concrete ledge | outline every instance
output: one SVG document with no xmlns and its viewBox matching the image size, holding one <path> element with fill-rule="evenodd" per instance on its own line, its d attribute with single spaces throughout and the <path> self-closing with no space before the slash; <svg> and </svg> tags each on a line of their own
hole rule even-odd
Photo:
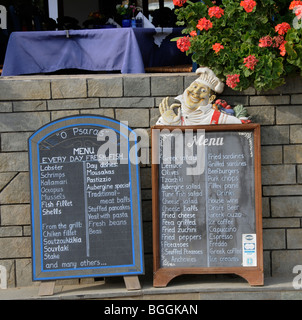
<svg viewBox="0 0 302 320">
<path fill-rule="evenodd" d="M 245 281 L 237 276 L 189 276 L 181 277 L 172 281 L 166 288 L 154 288 L 151 283 L 142 284 L 142 289 L 134 291 L 127 291 L 122 278 L 109 279 L 109 282 L 96 282 L 92 284 L 80 285 L 59 285 L 55 286 L 55 292 L 53 296 L 42 297 L 38 295 L 39 286 L 16 288 L 4 290 L 0 290 L 0 300 L 84 300 L 88 299 L 109 300 L 167 300 L 250 300 L 302 300 L 302 290 L 295 290 L 292 284 L 293 279 L 287 278 L 265 278 L 265 286 L 257 287 L 252 287 Z"/>
</svg>

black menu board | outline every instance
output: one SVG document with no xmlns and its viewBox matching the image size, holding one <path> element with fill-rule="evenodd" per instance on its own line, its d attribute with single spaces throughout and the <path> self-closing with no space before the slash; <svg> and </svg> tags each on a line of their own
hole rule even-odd
<svg viewBox="0 0 302 320">
<path fill-rule="evenodd" d="M 227 126 L 185 127 L 177 128 L 153 127 L 153 146 L 156 150 L 153 155 L 153 196 L 155 203 L 153 209 L 154 231 L 155 271 L 155 286 L 161 286 L 163 277 L 170 279 L 171 275 L 186 273 L 203 273 L 244 273 L 248 270 L 254 275 L 256 270 L 262 270 L 262 255 L 261 204 L 260 150 L 258 125 L 243 125 Z"/>
<path fill-rule="evenodd" d="M 137 161 L 129 157 L 131 150 L 137 148 L 135 132 L 124 124 L 111 118 L 95 116 L 77 116 L 57 120 L 41 128 L 29 138 L 29 149 L 31 196 L 33 263 L 33 280 L 43 280 L 94 276 L 135 275 L 143 273 L 143 257 L 139 167 Z"/>
</svg>

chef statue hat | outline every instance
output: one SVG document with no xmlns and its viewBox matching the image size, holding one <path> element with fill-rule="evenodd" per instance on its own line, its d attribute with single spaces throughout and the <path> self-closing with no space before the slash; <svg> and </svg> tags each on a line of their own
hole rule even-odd
<svg viewBox="0 0 302 320">
<path fill-rule="evenodd" d="M 207 86 L 212 90 L 217 93 L 222 93 L 224 88 L 224 83 L 219 79 L 217 77 L 212 70 L 206 67 L 201 67 L 196 70 L 196 72 L 199 76 L 200 77 L 194 81 L 196 81 L 203 84 Z"/>
</svg>

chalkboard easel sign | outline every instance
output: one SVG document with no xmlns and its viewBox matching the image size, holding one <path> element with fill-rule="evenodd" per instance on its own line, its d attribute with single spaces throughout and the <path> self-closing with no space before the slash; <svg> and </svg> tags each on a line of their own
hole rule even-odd
<svg viewBox="0 0 302 320">
<path fill-rule="evenodd" d="M 236 274 L 244 278 L 252 285 L 263 285 L 263 277 L 261 181 L 260 125 L 256 124 L 240 125 L 219 125 L 178 127 L 160 126 L 152 126 L 152 180 L 154 279 L 153 283 L 154 287 L 165 287 L 174 277 L 184 274 Z"/>
<path fill-rule="evenodd" d="M 90 277 L 123 276 L 127 277 L 144 273 L 143 256 L 139 164 L 134 160 L 129 158 L 130 152 L 137 148 L 137 138 L 135 132 L 123 123 L 107 117 L 82 115 L 64 118 L 52 122 L 39 129 L 29 139 L 29 152 L 31 199 L 32 235 L 33 280 L 49 280 Z M 132 152 L 132 158 L 136 153 Z"/>
</svg>

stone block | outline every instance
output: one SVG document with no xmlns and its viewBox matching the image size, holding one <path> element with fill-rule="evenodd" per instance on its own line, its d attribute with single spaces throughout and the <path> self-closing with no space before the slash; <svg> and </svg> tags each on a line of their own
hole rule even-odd
<svg viewBox="0 0 302 320">
<path fill-rule="evenodd" d="M 137 98 L 101 98 L 100 101 L 101 108 L 152 108 L 154 105 L 154 99 L 152 98 L 142 98 L 135 97 Z"/>
<path fill-rule="evenodd" d="M 261 161 L 262 165 L 269 164 L 282 164 L 283 158 L 283 151 L 282 146 L 262 146 L 261 149 Z"/>
<path fill-rule="evenodd" d="M 29 237 L 12 237 L 8 238 L 0 238 L 0 259 L 21 258 L 30 258 L 31 256 L 31 238 Z"/>
<path fill-rule="evenodd" d="M 118 77 L 108 77 L 102 76 L 102 78 L 98 78 L 90 79 L 87 80 L 88 86 L 88 97 L 122 97 L 123 95 L 123 79 Z"/>
<path fill-rule="evenodd" d="M 151 96 L 176 96 L 183 93 L 184 89 L 183 82 L 183 77 L 181 76 L 153 76 L 151 79 Z"/>
<path fill-rule="evenodd" d="M 51 114 L 51 119 L 52 121 L 62 118 L 70 116 L 79 115 L 79 111 L 77 110 L 67 110 L 63 111 L 52 111 Z"/>
<path fill-rule="evenodd" d="M 286 247 L 285 234 L 285 230 L 283 229 L 267 229 L 263 230 L 263 248 L 264 250 L 273 249 L 285 249 Z"/>
<path fill-rule="evenodd" d="M 46 101 L 36 100 L 34 101 L 14 101 L 13 104 L 13 108 L 14 112 L 20 112 L 37 111 L 41 111 L 46 110 Z"/>
<path fill-rule="evenodd" d="M 1 101 L 0 104 L 0 112 L 12 112 L 12 102 L 8 101 Z"/>
<path fill-rule="evenodd" d="M 87 97 L 87 88 L 86 79 L 77 79 L 73 78 L 71 79 L 55 79 L 51 81 L 52 99 L 58 99 L 79 98 L 83 98 Z"/>
<path fill-rule="evenodd" d="M 99 108 L 99 99 L 95 98 L 89 98 L 85 99 L 82 98 L 78 99 L 72 99 L 52 100 L 48 101 L 48 110 L 56 110 L 77 109 L 84 109 L 89 108 L 87 109 L 95 108 Z"/>
<path fill-rule="evenodd" d="M 302 125 L 291 125 L 290 128 L 290 143 L 294 144 L 298 143 L 296 144 L 302 143 Z"/>
<path fill-rule="evenodd" d="M 23 235 L 23 228 L 20 226 L 9 226 L 5 227 L 0 227 L 0 238 L 3 237 L 19 237 Z"/>
<path fill-rule="evenodd" d="M 297 165 L 297 182 L 301 184 L 302 182 L 302 165 Z"/>
<path fill-rule="evenodd" d="M 146 201 L 142 201 L 142 215 L 144 223 L 146 221 L 152 221 L 152 201 L 150 200 L 144 200 Z"/>
<path fill-rule="evenodd" d="M 284 146 L 284 163 L 302 163 L 302 145 L 286 145 L 288 146 Z"/>
<path fill-rule="evenodd" d="M 262 106 L 269 105 L 286 105 L 290 104 L 290 96 L 288 95 L 276 95 L 272 96 L 254 96 L 250 97 L 250 105 L 253 106 L 258 105 Z"/>
<path fill-rule="evenodd" d="M 32 282 L 32 263 L 31 259 L 16 259 L 16 284 L 18 287 L 22 287 L 31 286 L 35 283 Z"/>
<path fill-rule="evenodd" d="M 302 249 L 302 229 L 288 229 L 287 232 L 287 248 L 290 249 Z"/>
<path fill-rule="evenodd" d="M 130 97 L 130 96 L 134 97 L 145 96 L 150 96 L 151 88 L 150 81 L 150 77 L 145 77 L 147 76 L 142 77 L 136 76 L 138 77 L 125 77 L 124 80 L 124 96 L 126 97 Z"/>
<path fill-rule="evenodd" d="M 261 127 L 261 144 L 264 145 L 275 145 L 288 144 L 289 142 L 289 126 L 265 126 Z"/>
<path fill-rule="evenodd" d="M 17 175 L 14 178 L 1 192 L 0 195 L 0 202 L 2 205 L 7 204 L 16 204 L 21 203 L 19 204 L 29 203 L 30 201 L 29 179 L 29 174 L 27 173 L 22 173 L 22 172 Z"/>
<path fill-rule="evenodd" d="M 141 172 L 140 170 L 141 176 L 141 187 L 142 189 L 151 188 L 151 168 L 141 168 Z"/>
<path fill-rule="evenodd" d="M 302 94 L 295 94 L 291 95 L 291 104 L 301 104 L 302 100 Z"/>
<path fill-rule="evenodd" d="M 262 217 L 270 217 L 270 202 L 268 197 L 262 197 Z"/>
<path fill-rule="evenodd" d="M 271 260 L 270 251 L 264 251 L 263 254 L 264 273 L 264 277 L 270 277 L 271 275 Z"/>
<path fill-rule="evenodd" d="M 298 196 L 292 197 L 287 196 L 285 197 L 275 197 L 271 198 L 271 207 L 272 217 L 298 217 L 302 216 L 302 196 Z"/>
<path fill-rule="evenodd" d="M 248 96 L 240 95 L 235 95 L 227 96 L 223 93 L 222 95 L 219 95 L 219 99 L 223 99 L 224 100 L 230 105 L 233 107 L 240 104 L 246 106 L 248 106 L 249 102 L 249 98 Z"/>
<path fill-rule="evenodd" d="M 117 109 L 116 112 L 116 118 L 120 121 L 128 121 L 128 125 L 133 128 L 142 128 L 149 127 L 149 110 L 145 109 Z"/>
<path fill-rule="evenodd" d="M 27 151 L 28 149 L 28 139 L 32 134 L 34 132 L 23 132 L 21 133 L 17 132 L 15 133 L 2 133 L 1 136 L 1 150 L 5 152 L 14 151 Z"/>
<path fill-rule="evenodd" d="M 262 183 L 263 185 L 290 184 L 295 184 L 296 182 L 296 167 L 293 165 L 264 165 L 266 166 L 262 166 Z"/>
<path fill-rule="evenodd" d="M 18 80 L 10 80 L 4 79 L 0 81 L 0 85 L 1 99 L 4 100 L 37 100 L 50 99 L 50 80 L 39 79 L 27 80 L 22 79 Z"/>
<path fill-rule="evenodd" d="M 24 152 L 17 152 L 19 153 L 13 152 L 9 152 L 11 153 L 0 153 L 0 172 L 23 171 L 27 171 L 28 169 L 28 153 Z"/>
<path fill-rule="evenodd" d="M 263 106 L 259 107 L 248 107 L 247 110 L 250 117 L 251 115 L 253 123 L 258 123 L 262 125 L 274 125 L 275 123 L 275 107 L 271 106 Z"/>
<path fill-rule="evenodd" d="M 103 116 L 107 117 L 114 118 L 114 109 L 101 108 L 99 109 L 88 109 L 82 110 L 80 111 L 81 115 L 89 114 L 90 115 L 94 115 Z"/>
<path fill-rule="evenodd" d="M 20 205 L 2 205 L 1 208 L 1 225 L 3 226 L 16 225 L 14 226 L 28 225 L 31 223 L 30 212 L 30 205 L 28 204 L 24 204 Z"/>
<path fill-rule="evenodd" d="M 293 196 L 302 195 L 302 186 L 300 185 L 287 185 L 283 186 L 282 185 L 278 186 L 263 186 L 263 195 L 266 196 Z"/>
<path fill-rule="evenodd" d="M 296 265 L 301 265 L 302 257 L 302 250 L 277 250 L 272 252 L 272 275 L 273 277 L 282 276 L 282 277 L 289 276 L 293 278 L 294 277 L 293 272 L 293 267 Z"/>
<path fill-rule="evenodd" d="M 50 121 L 50 114 L 47 112 L 32 112 L 28 113 L 23 113 L 5 114 L 0 117 L 0 132 L 10 132 L 17 131 L 15 132 L 30 131 L 35 131 Z"/>
<path fill-rule="evenodd" d="M 264 218 L 263 221 L 263 228 L 267 229 L 272 228 L 296 228 L 300 227 L 300 219 L 298 218 Z"/>
<path fill-rule="evenodd" d="M 0 191 L 17 175 L 17 173 L 13 172 L 3 172 L 5 173 L 0 173 Z"/>
<path fill-rule="evenodd" d="M 290 106 L 277 107 L 276 109 L 276 123 L 279 124 L 302 124 L 302 105 L 292 105 Z"/>
<path fill-rule="evenodd" d="M 151 239 L 152 239 L 152 222 L 144 222 L 143 226 L 144 242 L 144 253 L 152 253 L 152 241 L 148 240 Z"/>
</svg>

